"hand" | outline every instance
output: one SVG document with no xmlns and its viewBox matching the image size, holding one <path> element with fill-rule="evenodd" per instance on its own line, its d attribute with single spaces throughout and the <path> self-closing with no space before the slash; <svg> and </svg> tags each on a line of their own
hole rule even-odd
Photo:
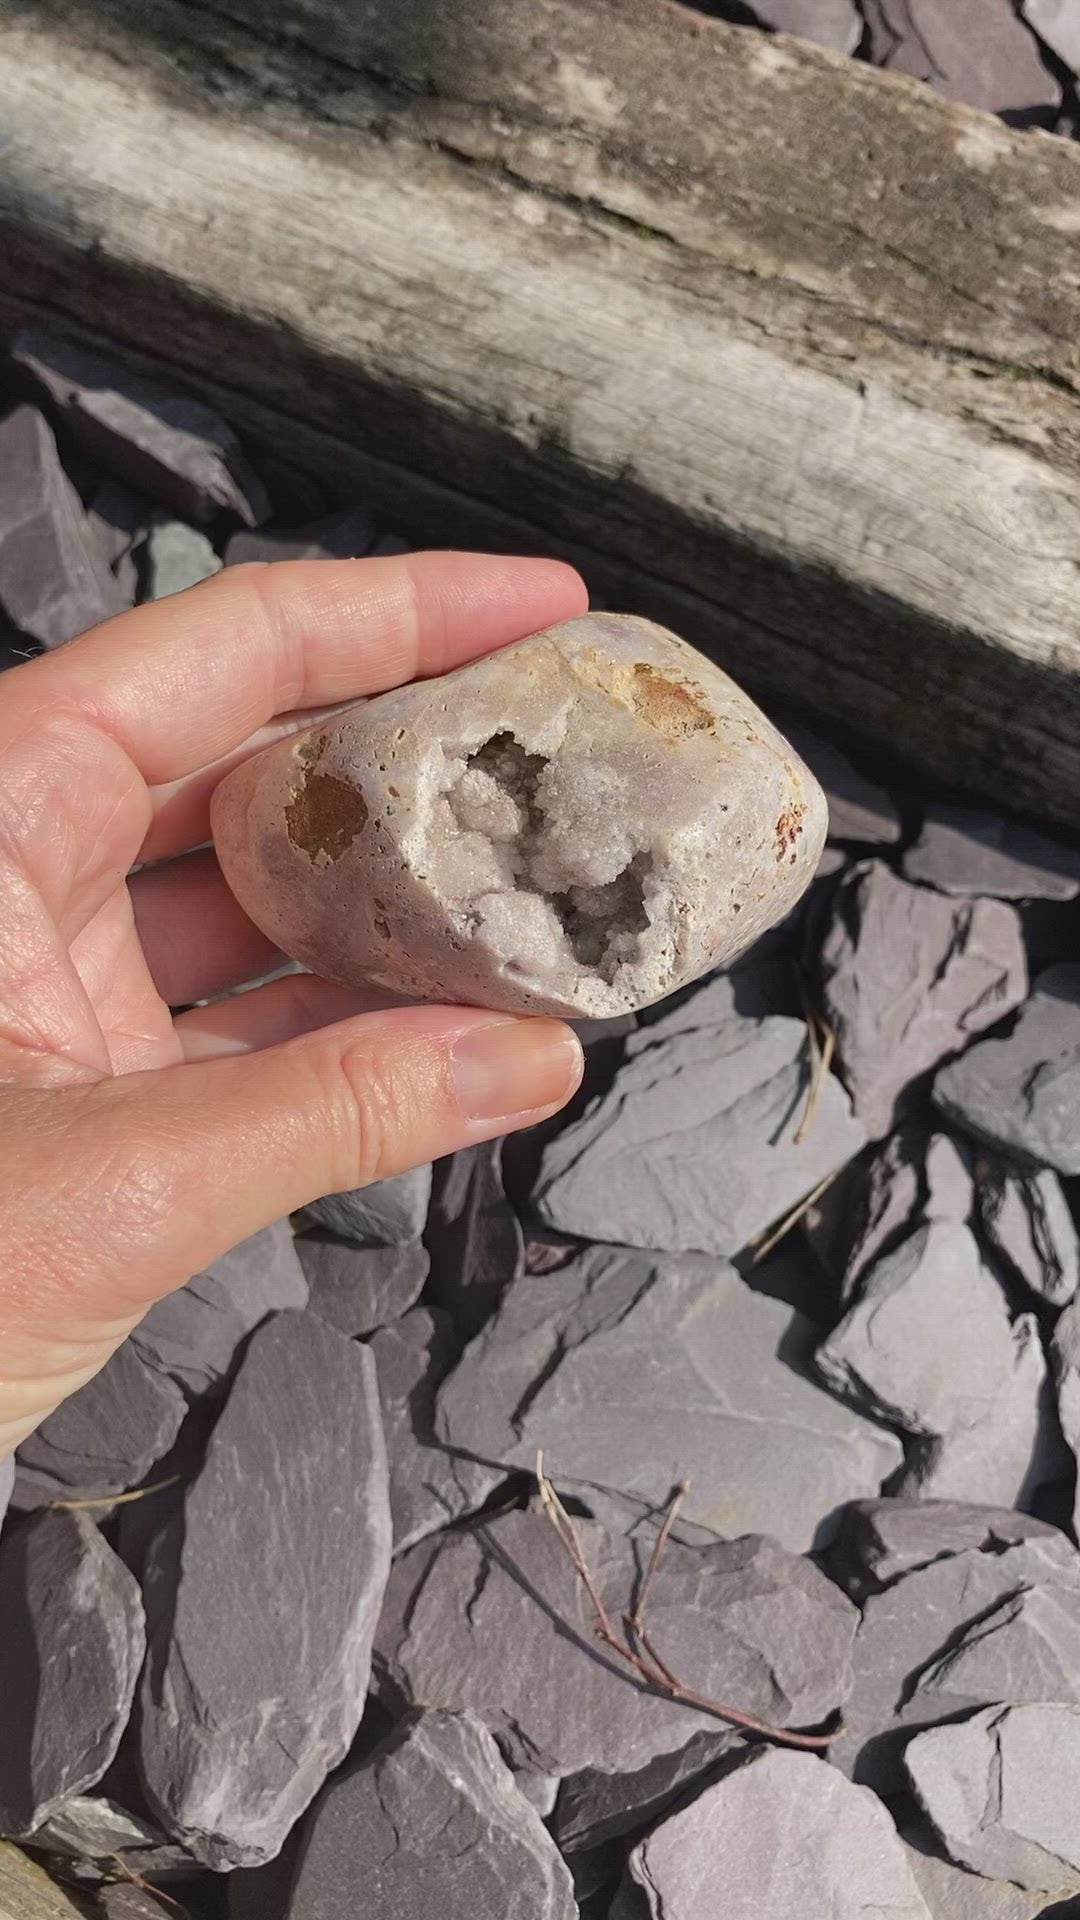
<svg viewBox="0 0 1080 1920">
<path fill-rule="evenodd" d="M 436 673 L 586 609 L 582 582 L 558 563 L 431 553 L 381 560 L 238 566 L 181 595 L 128 614 L 0 678 L 0 1459 L 102 1365 L 152 1303 L 256 1229 L 328 1192 L 355 1188 L 557 1111 L 580 1080 L 580 1047 L 559 1022 L 447 1007 L 385 1006 L 310 976 L 294 975 L 175 1017 L 169 1012 L 272 970 L 279 957 L 233 901 L 206 846 L 212 787 L 229 767 L 315 710 Z"/>
</svg>

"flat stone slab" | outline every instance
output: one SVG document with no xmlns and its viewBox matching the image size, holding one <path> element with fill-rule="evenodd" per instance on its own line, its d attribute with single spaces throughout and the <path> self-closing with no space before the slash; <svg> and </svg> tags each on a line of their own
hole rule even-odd
<svg viewBox="0 0 1080 1920">
<path fill-rule="evenodd" d="M 364 1710 L 373 1634 L 389 1567 L 391 1535 L 387 1469 L 373 1359 L 364 1347 L 343 1337 L 310 1312 L 279 1312 L 254 1335 L 178 1522 L 159 1535 L 145 1582 L 151 1654 L 141 1694 L 140 1765 L 151 1810 L 167 1830 L 209 1866 L 255 1865 L 272 1858 L 328 1773 L 347 1754 Z"/>
<path fill-rule="evenodd" d="M 1035 37 L 1024 28 L 1009 0 L 861 0 L 869 34 L 869 57 L 876 66 L 923 80 L 948 97 L 990 113 L 1004 114 L 1021 125 L 1053 126 L 1061 100 L 1061 85 L 1041 62 Z"/>
<path fill-rule="evenodd" d="M 912 1085 L 1018 1006 L 1028 990 L 1021 924 L 1015 909 L 998 900 L 955 901 L 901 879 L 880 861 L 860 863 L 842 878 L 818 962 L 822 1010 L 835 1033 L 841 1071 L 858 1115 L 874 1139 L 889 1133 L 903 1099 Z"/>
<path fill-rule="evenodd" d="M 829 807 L 829 841 L 871 846 L 896 844 L 901 838 L 902 826 L 897 805 L 888 792 L 860 771 L 836 744 L 797 721 L 789 721 L 785 716 L 782 722 L 783 731 L 821 785 Z M 767 0 L 772 9 L 791 11 L 806 4 L 806 0 L 774 0 Z M 846 10 L 849 0 L 839 0 Z"/>
<path fill-rule="evenodd" d="M 1063 963 L 1041 972 L 1009 1036 L 981 1041 L 939 1072 L 934 1085 L 935 1103 L 955 1124 L 1006 1152 L 1071 1176 L 1080 1173 L 1080 964 Z"/>
<path fill-rule="evenodd" d="M 348 1337 L 363 1337 L 401 1318 L 420 1297 L 429 1271 L 429 1254 L 418 1240 L 398 1246 L 361 1248 L 323 1235 L 305 1234 L 296 1237 L 295 1250 L 310 1291 L 310 1309 Z"/>
<path fill-rule="evenodd" d="M 221 570 L 222 562 L 205 533 L 179 520 L 157 516 L 149 528 L 140 556 L 142 562 L 144 585 L 142 600 L 154 601 L 188 589 Z"/>
<path fill-rule="evenodd" d="M 1080 1285 L 1080 1238 L 1059 1179 L 1049 1168 L 1036 1172 L 1020 1170 L 986 1156 L 979 1159 L 977 1186 L 979 1223 L 985 1240 L 1008 1280 L 1055 1307 L 1062 1307 L 1072 1299 Z"/>
<path fill-rule="evenodd" d="M 916 1737 L 905 1750 L 905 1768 L 920 1804 L 950 1857 L 976 1872 L 1061 1898 L 1080 1891 L 1080 1806 L 1074 1789 L 1080 1764 L 1080 1705 L 1054 1702 L 1017 1706 L 992 1706 L 957 1724 L 934 1728 Z"/>
<path fill-rule="evenodd" d="M 63 644 L 82 631 L 122 611 L 127 603 L 102 553 L 77 491 L 63 469 L 52 430 L 42 414 L 30 406 L 20 406 L 0 421 L 0 610 L 13 627 L 46 650 Z"/>
<path fill-rule="evenodd" d="M 444 1443 L 503 1467 L 531 1469 L 542 1447 L 557 1481 L 614 1524 L 634 1525 L 664 1509 L 675 1481 L 690 1480 L 683 1519 L 715 1535 L 768 1530 L 795 1552 L 826 1541 L 842 1502 L 874 1493 L 903 1460 L 899 1440 L 816 1385 L 810 1371 L 816 1327 L 781 1302 L 754 1292 L 731 1267 L 699 1255 L 659 1256 L 595 1245 L 551 1273 L 528 1275 L 509 1288 L 491 1326 L 479 1335 L 438 1393 L 437 1429 Z"/>
<path fill-rule="evenodd" d="M 722 1913 L 724 1920 L 805 1920 L 805 1915 L 828 1915 L 836 1920 L 929 1920 L 929 1910 L 915 1882 L 908 1859 L 888 1813 L 873 1794 L 854 1786 L 811 1755 L 764 1748 L 750 1754 L 685 1808 L 667 1819 L 630 1854 L 624 1891 L 616 1910 L 620 1920 L 697 1920 Z"/>
<path fill-rule="evenodd" d="M 288 1920 L 320 1920 L 354 1911 L 359 1889 L 368 1912 L 381 1916 L 435 1916 L 446 1920 L 577 1920 L 571 1877 L 539 1815 L 519 1791 L 488 1729 L 472 1715 L 429 1711 L 410 1716 L 364 1764 L 334 1782 L 311 1812 L 286 1910 Z"/>
<path fill-rule="evenodd" d="M 224 1389 L 235 1372 L 245 1340 L 271 1313 L 307 1305 L 309 1289 L 288 1222 L 281 1221 L 249 1237 L 184 1286 L 156 1303 L 131 1335 L 131 1344 L 145 1364 L 175 1380 L 193 1399 Z"/>
<path fill-rule="evenodd" d="M 34 1515 L 0 1543 L 0 1696 L 4 1737 L 0 1741 L 0 1832 L 14 1838 L 29 1835 L 74 1796 L 97 1784 L 113 1761 L 128 1720 L 145 1649 L 144 1615 L 138 1585 L 95 1525 L 83 1514 Z"/>
<path fill-rule="evenodd" d="M 499 1301 L 505 1288 L 524 1273 L 524 1243 L 521 1225 L 505 1191 L 502 1170 L 502 1140 L 494 1140 L 459 1151 L 437 1167 L 428 1225 L 428 1241 L 432 1263 L 429 1295 L 433 1302 L 451 1314 L 465 1339 L 478 1333 Z"/>
<path fill-rule="evenodd" d="M 746 1745 L 741 1736 L 735 1730 L 697 1733 L 683 1748 L 660 1756 L 634 1773 L 612 1773 L 588 1768 L 561 1781 L 550 1827 L 562 1851 L 571 1856 L 588 1849 L 595 1849 L 653 1827 L 688 1789 L 704 1785 L 719 1766 Z"/>
<path fill-rule="evenodd" d="M 450 1317 L 436 1309 L 416 1308 L 372 1337 L 368 1345 L 375 1362 L 389 1470 L 395 1554 L 481 1506 L 502 1478 L 499 1470 L 448 1450 L 437 1440 L 434 1416 L 437 1387 L 460 1354 L 460 1341 Z"/>
<path fill-rule="evenodd" d="M 359 506 L 345 509 L 299 527 L 244 530 L 231 535 L 225 547 L 225 565 L 302 559 L 362 557 L 370 551 L 377 539 L 376 518 L 367 507 Z"/>
<path fill-rule="evenodd" d="M 425 1165 L 357 1190 L 324 1197 L 311 1204 L 304 1212 L 312 1223 L 322 1230 L 358 1247 L 403 1246 L 420 1238 L 425 1224 L 431 1192 L 432 1172 L 430 1165 Z"/>
<path fill-rule="evenodd" d="M 845 1305 L 857 1295 L 859 1284 L 877 1258 L 892 1249 L 919 1226 L 932 1221 L 968 1222 L 974 1203 L 974 1186 L 970 1165 L 970 1151 L 942 1132 L 932 1132 L 918 1122 L 911 1122 L 892 1132 L 867 1161 L 864 1155 L 844 1169 L 807 1214 L 805 1230 L 816 1253 L 835 1278 Z"/>
<path fill-rule="evenodd" d="M 988 1879 L 958 1866 L 942 1854 L 932 1851 L 927 1836 L 919 1830 L 903 1829 L 901 1836 L 913 1876 L 926 1902 L 932 1920 L 1036 1920 L 1043 1915 L 1052 1920 L 1052 1912 L 1048 1913 L 1044 1893 L 1033 1894 L 1004 1881 Z"/>
<path fill-rule="evenodd" d="M 545 1147 L 533 1201 L 540 1218 L 553 1229 L 585 1238 L 677 1252 L 693 1250 L 728 1255 L 739 1252 L 857 1152 L 866 1138 L 837 1079 L 826 1077 L 816 1115 L 804 1140 L 795 1143 L 806 1110 L 809 1076 L 805 1022 L 779 1014 L 739 1011 L 747 998 L 755 1006 L 754 980 L 723 974 L 625 1040 L 626 1056 L 611 1088 Z"/>
<path fill-rule="evenodd" d="M 845 1508 L 838 1533 L 827 1554 L 828 1571 L 858 1603 L 888 1586 L 903 1575 L 935 1561 L 969 1549 L 994 1552 L 1029 1539 L 1062 1538 L 1048 1523 L 1011 1509 L 967 1503 L 890 1497 L 853 1503 Z"/>
<path fill-rule="evenodd" d="M 381 1689 L 396 1703 L 474 1712 L 488 1725 L 510 1764 L 560 1776 L 590 1768 L 631 1773 L 703 1732 L 725 1731 L 722 1718 L 655 1694 L 596 1640 L 593 1608 L 549 1520 L 537 1510 L 511 1512 L 470 1529 L 425 1541 L 395 1562 L 376 1640 Z M 848 1653 L 858 1617 L 850 1603 L 810 1562 L 757 1535 L 698 1548 L 670 1540 L 647 1600 L 649 1633 L 669 1667 L 695 1689 L 777 1724 L 811 1726 L 826 1718 L 849 1689 Z M 584 1552 L 609 1611 L 618 1619 L 644 1572 L 649 1549 L 586 1521 L 576 1523 Z"/>
<path fill-rule="evenodd" d="M 1072 900 L 1080 894 L 1080 852 L 994 812 L 945 806 L 928 807 L 919 837 L 902 859 L 905 877 L 934 887 L 948 894 L 969 897 L 987 895 L 1008 899 Z"/>
<path fill-rule="evenodd" d="M 15 1503 L 25 1508 L 61 1499 L 99 1497 L 139 1487 L 176 1440 L 187 1411 L 187 1400 L 178 1385 L 146 1364 L 130 1339 L 113 1354 L 96 1376 L 57 1408 L 18 1449 Z"/>
</svg>

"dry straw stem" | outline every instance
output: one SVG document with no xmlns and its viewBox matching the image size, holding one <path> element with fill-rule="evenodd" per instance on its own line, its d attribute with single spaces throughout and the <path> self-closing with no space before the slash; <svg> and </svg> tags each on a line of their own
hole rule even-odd
<svg viewBox="0 0 1080 1920">
<path fill-rule="evenodd" d="M 773 1741 L 797 1748 L 819 1750 L 827 1747 L 843 1730 L 841 1725 L 824 1734 L 811 1734 L 776 1728 L 741 1710 L 697 1692 L 676 1677 L 653 1645 L 643 1622 L 647 1598 L 679 1510 L 690 1488 L 686 1481 L 676 1489 L 655 1543 L 636 1604 L 621 1615 L 625 1635 L 618 1632 L 599 1592 L 574 1525 L 544 1469 L 542 1450 L 537 1457 L 536 1474 L 542 1506 L 588 1595 L 595 1612 L 597 1638 L 631 1667 L 647 1687 Z"/>
<path fill-rule="evenodd" d="M 49 1511 L 75 1511 L 99 1508 L 109 1508 L 133 1503 L 179 1484 L 181 1476 L 176 1474 L 141 1488 L 124 1493 L 96 1497 L 48 1502 Z"/>
</svg>

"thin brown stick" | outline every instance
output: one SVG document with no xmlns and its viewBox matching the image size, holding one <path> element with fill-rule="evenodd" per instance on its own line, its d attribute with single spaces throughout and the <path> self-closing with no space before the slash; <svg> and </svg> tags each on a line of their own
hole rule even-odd
<svg viewBox="0 0 1080 1920">
<path fill-rule="evenodd" d="M 834 1169 L 819 1182 L 789 1213 L 769 1236 L 756 1244 L 751 1263 L 756 1266 L 779 1244 L 836 1179 L 840 1169 Z"/>
<path fill-rule="evenodd" d="M 801 1123 L 794 1137 L 794 1145 L 801 1145 L 807 1136 L 813 1123 L 831 1066 L 836 1044 L 835 1032 L 813 1006 L 804 988 L 800 985 L 806 1022 L 811 1061 L 810 1081 L 805 1112 Z"/>
<path fill-rule="evenodd" d="M 124 1493 L 83 1499 L 54 1501 L 47 1504 L 50 1511 L 71 1511 L 118 1506 L 132 1503 L 179 1484 L 181 1476 L 176 1474 L 150 1485 Z"/>
<path fill-rule="evenodd" d="M 542 1450 L 537 1457 L 536 1472 L 542 1506 L 586 1590 L 597 1616 L 597 1637 L 630 1666 L 650 1689 L 781 1744 L 808 1749 L 823 1749 L 838 1737 L 842 1726 L 826 1734 L 805 1734 L 777 1728 L 749 1714 L 697 1692 L 680 1682 L 654 1647 L 643 1625 L 644 1607 L 653 1578 L 662 1558 L 675 1518 L 688 1489 L 686 1483 L 676 1489 L 653 1548 L 640 1595 L 632 1612 L 621 1616 L 628 1635 L 635 1635 L 644 1653 L 638 1653 L 628 1640 L 621 1639 L 599 1594 L 573 1523 L 544 1471 Z"/>
<path fill-rule="evenodd" d="M 109 1857 L 125 1881 L 134 1885 L 153 1899 L 165 1903 L 186 1919 L 189 1910 L 163 1890 L 154 1886 L 131 1868 L 120 1853 L 113 1853 Z"/>
</svg>

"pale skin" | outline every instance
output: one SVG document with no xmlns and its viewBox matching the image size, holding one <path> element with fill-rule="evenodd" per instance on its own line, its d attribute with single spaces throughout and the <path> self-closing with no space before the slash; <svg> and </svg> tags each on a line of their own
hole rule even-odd
<svg viewBox="0 0 1080 1920">
<path fill-rule="evenodd" d="M 581 1047 L 563 1024 L 457 1007 L 386 1006 L 311 976 L 294 975 L 174 1016 L 172 1011 L 269 972 L 281 959 L 233 901 L 209 851 L 209 796 L 222 772 L 305 714 L 434 674 L 587 609 L 586 591 L 573 570 L 553 562 L 432 553 L 365 561 L 283 563 L 232 568 L 188 592 L 119 617 L 53 654 L 5 673 L 0 688 L 0 1459 L 99 1369 L 151 1305 L 249 1234 L 328 1192 L 351 1189 L 549 1116 L 570 1099 L 581 1078 Z"/>
</svg>

